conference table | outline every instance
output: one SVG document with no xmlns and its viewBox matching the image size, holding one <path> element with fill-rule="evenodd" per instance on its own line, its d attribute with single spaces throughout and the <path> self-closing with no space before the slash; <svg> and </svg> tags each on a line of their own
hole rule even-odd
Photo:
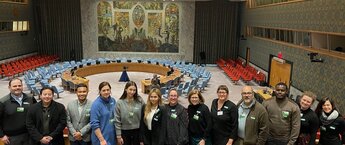
<svg viewBox="0 0 345 145">
<path fill-rule="evenodd" d="M 272 89 L 259 89 L 257 90 L 256 91 L 256 92 L 259 96 L 260 94 L 260 97 L 264 100 L 266 100 L 272 98 L 272 95 L 271 95 L 273 91 Z"/>
<path fill-rule="evenodd" d="M 120 63 L 110 62 L 112 63 L 102 64 L 97 64 L 86 66 L 81 67 L 76 69 L 73 74 L 69 72 L 64 72 L 63 76 L 62 74 L 62 79 L 65 79 L 74 83 L 75 85 L 83 83 L 87 85 L 88 85 L 89 81 L 89 80 L 85 78 L 87 76 L 101 73 L 114 72 L 120 72 L 124 71 L 125 68 L 127 72 L 141 72 L 154 73 L 160 75 L 160 80 L 161 84 L 165 84 L 171 80 L 176 80 L 176 78 L 181 76 L 180 70 L 176 69 L 175 69 L 173 73 L 167 77 L 167 73 L 171 70 L 169 67 L 158 64 L 138 63 L 134 62 L 128 63 L 129 62 L 124 63 Z M 141 81 L 141 86 L 143 94 L 144 93 L 148 93 L 149 90 L 151 85 L 151 80 L 145 80 L 145 79 Z"/>
</svg>

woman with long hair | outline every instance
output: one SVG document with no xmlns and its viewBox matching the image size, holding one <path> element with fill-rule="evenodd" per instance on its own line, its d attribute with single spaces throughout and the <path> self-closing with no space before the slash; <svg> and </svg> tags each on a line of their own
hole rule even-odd
<svg viewBox="0 0 345 145">
<path fill-rule="evenodd" d="M 141 115 L 142 107 L 144 103 L 142 99 L 138 94 L 137 86 L 135 82 L 131 81 L 130 81 L 126 83 L 123 93 L 117 103 L 115 111 L 116 111 L 115 118 L 115 126 L 116 130 L 117 142 L 120 145 L 136 145 L 140 144 L 139 137 L 139 135 L 140 131 L 139 131 Z"/>
<path fill-rule="evenodd" d="M 162 103 L 161 93 L 159 89 L 155 88 L 153 89 L 152 89 L 148 95 L 147 104 L 143 107 L 142 111 L 142 115 L 140 129 L 140 144 L 143 145 L 164 145 L 165 138 L 166 122 L 166 110 Z"/>
<path fill-rule="evenodd" d="M 327 97 L 325 97 L 320 101 L 316 110 L 317 115 L 319 116 L 320 128 L 320 136 L 319 145 L 341 145 L 345 144 L 345 121 L 337 109 L 335 103 L 331 98 Z M 342 135 L 342 141 L 339 136 L 339 135 Z"/>
<path fill-rule="evenodd" d="M 189 144 L 192 145 L 211 145 L 211 141 L 209 135 L 210 135 L 211 123 L 211 117 L 209 109 L 204 103 L 204 99 L 199 90 L 195 89 L 189 92 L 188 97 L 189 105 L 187 111 L 188 109 L 189 126 L 188 124 L 189 140 Z"/>
<path fill-rule="evenodd" d="M 115 136 L 114 117 L 114 113 L 116 101 L 115 100 L 111 95 L 111 87 L 109 83 L 107 82 L 103 82 L 99 84 L 99 95 L 93 103 L 91 108 L 90 119 L 90 123 L 92 130 L 91 138 L 92 142 L 93 145 L 115 145 Z"/>
</svg>

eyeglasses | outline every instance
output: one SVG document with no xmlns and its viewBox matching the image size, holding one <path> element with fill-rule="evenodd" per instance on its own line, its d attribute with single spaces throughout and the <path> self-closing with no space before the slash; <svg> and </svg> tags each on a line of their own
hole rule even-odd
<svg viewBox="0 0 345 145">
<path fill-rule="evenodd" d="M 252 92 L 243 92 L 240 94 L 245 95 L 250 95 L 254 93 Z"/>
<path fill-rule="evenodd" d="M 227 94 L 227 92 L 216 92 L 219 94 Z"/>
</svg>

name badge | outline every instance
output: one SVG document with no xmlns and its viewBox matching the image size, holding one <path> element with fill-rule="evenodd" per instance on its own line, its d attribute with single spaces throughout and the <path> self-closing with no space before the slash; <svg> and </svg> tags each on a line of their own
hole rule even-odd
<svg viewBox="0 0 345 145">
<path fill-rule="evenodd" d="M 306 119 L 305 118 L 301 118 L 301 121 L 306 121 Z"/>
<path fill-rule="evenodd" d="M 193 118 L 193 119 L 198 120 L 199 118 L 199 116 L 198 115 L 194 115 Z"/>
<path fill-rule="evenodd" d="M 253 116 L 249 117 L 253 120 L 257 119 Z"/>
<path fill-rule="evenodd" d="M 336 128 L 334 126 L 330 126 L 330 130 L 331 129 L 335 130 Z"/>
<path fill-rule="evenodd" d="M 176 113 L 172 113 L 171 116 L 171 118 L 176 119 L 177 118 L 177 114 Z"/>
<path fill-rule="evenodd" d="M 30 103 L 26 102 L 23 102 L 24 105 L 28 105 Z"/>
<path fill-rule="evenodd" d="M 17 109 L 17 112 L 24 112 L 24 107 L 17 107 L 16 111 Z"/>
<path fill-rule="evenodd" d="M 223 115 L 223 111 L 218 111 L 217 114 L 218 116 Z"/>
<path fill-rule="evenodd" d="M 158 121 L 158 118 L 154 118 L 153 117 L 154 121 Z"/>
<path fill-rule="evenodd" d="M 129 116 L 132 117 L 134 116 L 134 112 L 129 112 Z"/>
<path fill-rule="evenodd" d="M 228 109 L 228 106 L 224 106 L 225 109 Z"/>
<path fill-rule="evenodd" d="M 160 110 L 158 107 L 157 110 L 156 109 L 155 114 L 159 112 Z"/>
<path fill-rule="evenodd" d="M 245 114 L 241 114 L 240 117 L 241 118 L 245 118 Z"/>
<path fill-rule="evenodd" d="M 326 131 L 326 127 L 322 126 L 321 125 L 320 130 Z"/>
<path fill-rule="evenodd" d="M 287 111 L 282 111 L 282 114 L 283 118 L 287 118 L 289 116 L 289 112 Z"/>
</svg>

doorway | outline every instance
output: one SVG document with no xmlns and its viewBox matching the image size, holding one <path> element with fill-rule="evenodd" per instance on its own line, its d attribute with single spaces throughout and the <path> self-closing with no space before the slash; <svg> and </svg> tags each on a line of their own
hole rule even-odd
<svg viewBox="0 0 345 145">
<path fill-rule="evenodd" d="M 279 58 L 271 54 L 270 56 L 269 69 L 269 76 L 268 78 L 269 86 L 274 86 L 278 83 L 281 82 L 285 83 L 288 87 L 290 87 L 292 74 L 293 63 L 289 61 L 282 59 Z"/>
</svg>

